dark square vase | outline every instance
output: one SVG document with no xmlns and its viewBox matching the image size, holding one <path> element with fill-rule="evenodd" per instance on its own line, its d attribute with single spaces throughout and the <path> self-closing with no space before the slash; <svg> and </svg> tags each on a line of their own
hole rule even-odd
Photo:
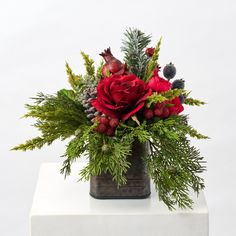
<svg viewBox="0 0 236 236">
<path fill-rule="evenodd" d="M 141 143 L 136 140 L 133 144 L 132 151 L 131 155 L 127 157 L 131 164 L 126 174 L 127 181 L 126 185 L 124 185 L 118 188 L 116 184 L 112 179 L 112 175 L 104 173 L 98 176 L 92 176 L 90 180 L 90 195 L 95 198 L 100 199 L 140 199 L 149 197 L 150 193 L 150 180 L 149 176 L 147 172 L 147 168 L 142 158 L 148 154 L 149 148 L 148 143 Z"/>
</svg>

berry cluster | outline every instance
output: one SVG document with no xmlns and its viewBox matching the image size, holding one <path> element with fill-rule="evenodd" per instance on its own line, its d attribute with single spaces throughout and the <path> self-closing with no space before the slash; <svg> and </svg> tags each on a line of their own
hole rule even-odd
<svg viewBox="0 0 236 236">
<path fill-rule="evenodd" d="M 96 131 L 100 133 L 106 134 L 108 136 L 113 136 L 115 132 L 115 130 L 119 124 L 119 119 L 115 118 L 112 118 L 104 116 L 97 116 L 96 119 L 99 124 L 98 125 L 95 130 Z"/>
<path fill-rule="evenodd" d="M 169 104 L 168 104 L 164 102 L 160 103 L 156 103 L 153 109 L 145 109 L 144 111 L 144 115 L 145 119 L 151 119 L 156 116 L 157 117 L 163 118 L 167 118 L 170 114 L 168 107 Z"/>
</svg>

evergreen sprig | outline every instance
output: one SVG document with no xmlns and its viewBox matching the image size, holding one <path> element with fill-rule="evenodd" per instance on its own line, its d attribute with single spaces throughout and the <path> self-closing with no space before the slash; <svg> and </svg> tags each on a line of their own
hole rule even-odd
<svg viewBox="0 0 236 236">
<path fill-rule="evenodd" d="M 83 84 L 83 80 L 81 75 L 77 75 L 73 73 L 71 68 L 70 67 L 68 63 L 66 63 L 66 70 L 68 77 L 68 81 L 73 89 L 76 91 L 79 88 L 77 87 L 81 87 Z"/>
<path fill-rule="evenodd" d="M 150 41 L 151 37 L 150 35 L 145 35 L 144 33 L 137 29 L 131 29 L 131 28 L 124 33 L 125 39 L 122 40 L 123 45 L 121 49 L 125 54 L 124 61 L 126 62 L 127 66 L 133 74 L 142 79 L 144 74 L 145 69 L 149 59 L 146 55 L 144 49 L 147 47 L 151 40 Z"/>
<path fill-rule="evenodd" d="M 83 52 L 81 52 L 81 54 L 84 60 L 84 64 L 86 69 L 87 75 L 88 75 L 94 78 L 95 76 L 95 70 L 94 61 L 88 56 L 90 55 L 88 55 Z"/>
<path fill-rule="evenodd" d="M 63 163 L 63 166 L 61 170 L 61 174 L 64 174 L 65 177 L 71 174 L 71 164 L 84 153 L 87 151 L 88 147 L 88 143 L 90 134 L 94 129 L 97 125 L 95 122 L 92 126 L 88 126 L 86 125 L 80 126 L 80 128 L 76 130 L 75 135 L 75 137 L 71 140 L 67 146 L 67 148 L 65 153 L 63 156 L 65 159 Z"/>
<path fill-rule="evenodd" d="M 54 140 L 59 139 L 63 140 L 68 138 L 73 135 L 78 128 L 82 125 L 86 124 L 90 124 L 84 112 L 84 108 L 80 104 L 73 100 L 70 94 L 71 90 L 61 90 L 55 95 L 46 95 L 40 92 L 37 97 L 33 98 L 36 104 L 32 105 L 27 104 L 26 107 L 28 111 L 24 117 L 27 118 L 27 117 L 36 118 L 36 122 L 34 125 L 42 134 L 42 136 L 38 137 L 28 140 L 23 144 L 16 146 L 11 150 L 20 150 L 25 151 L 43 147 L 44 144 L 50 145 Z"/>
<path fill-rule="evenodd" d="M 192 127 L 187 124 L 187 116 L 173 116 L 163 120 L 159 120 L 150 126 L 150 133 L 153 135 L 149 142 L 151 151 L 148 159 L 146 159 L 149 171 L 159 195 L 160 200 L 163 200 L 166 205 L 171 209 L 175 209 L 176 206 L 183 208 L 191 208 L 193 203 L 192 199 L 188 196 L 191 188 L 197 193 L 204 188 L 204 184 L 203 179 L 198 175 L 205 170 L 205 162 L 197 149 L 190 145 L 189 141 L 186 137 L 187 134 L 192 135 Z M 200 138 L 206 138 L 202 136 L 194 135 L 193 136 Z"/>
<path fill-rule="evenodd" d="M 96 80 L 99 81 L 100 81 L 100 80 L 102 77 L 102 70 L 104 65 L 104 61 L 101 61 L 99 67 L 97 68 L 96 75 Z"/>
<path fill-rule="evenodd" d="M 143 80 L 146 82 L 148 82 L 152 76 L 153 72 L 154 69 L 158 67 L 158 63 L 160 48 L 162 39 L 161 37 L 157 44 L 155 48 L 154 53 L 152 57 L 149 61 L 146 67 L 144 68 L 146 68 L 144 73 Z"/>
<path fill-rule="evenodd" d="M 165 101 L 171 100 L 180 95 L 185 91 L 181 89 L 174 89 L 172 90 L 168 90 L 167 92 L 163 92 L 159 93 L 155 92 L 150 96 L 149 96 L 147 100 L 146 107 L 150 108 L 152 104 L 161 103 Z"/>
<path fill-rule="evenodd" d="M 187 97 L 184 102 L 186 105 L 195 106 L 205 105 L 206 103 L 204 101 L 200 101 L 200 100 Z"/>
<path fill-rule="evenodd" d="M 125 174 L 128 169 L 130 164 L 127 159 L 128 156 L 131 152 L 132 139 L 130 137 L 124 136 L 120 139 L 116 137 L 110 138 L 101 134 L 95 133 L 90 135 L 88 146 L 89 157 L 89 161 L 87 165 L 80 173 L 82 180 L 88 180 L 91 176 L 95 176 L 103 173 L 107 173 L 111 174 L 113 179 L 117 184 L 118 187 L 125 184 L 127 180 L 126 179 Z"/>
<path fill-rule="evenodd" d="M 153 141 L 150 142 L 152 151 L 147 160 L 148 169 L 151 176 L 153 180 L 160 199 L 167 205 L 170 210 L 175 209 L 176 206 L 180 208 L 192 208 L 193 202 L 189 195 L 190 188 L 191 189 L 198 193 L 204 188 L 204 184 L 203 179 L 198 175 L 205 170 L 205 163 L 200 155 L 198 150 L 189 144 L 189 142 L 186 137 L 182 137 L 177 140 L 175 139 L 169 139 L 165 137 L 157 138 L 157 136 L 153 136 Z"/>
</svg>

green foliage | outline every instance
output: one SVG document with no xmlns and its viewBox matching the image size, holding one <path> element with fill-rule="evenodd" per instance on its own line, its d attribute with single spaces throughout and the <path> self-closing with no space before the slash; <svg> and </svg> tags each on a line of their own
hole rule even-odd
<svg viewBox="0 0 236 236">
<path fill-rule="evenodd" d="M 146 107 L 150 108 L 152 104 L 161 103 L 165 101 L 171 100 L 178 96 L 184 92 L 184 90 L 180 89 L 172 89 L 174 90 L 170 90 L 166 92 L 159 93 L 155 92 L 150 96 L 149 95 L 148 100 L 146 104 Z"/>
<path fill-rule="evenodd" d="M 143 78 L 144 81 L 147 82 L 149 81 L 152 76 L 153 72 L 154 69 L 157 68 L 158 64 L 159 53 L 160 51 L 161 42 L 162 38 L 161 37 L 157 44 L 155 48 L 154 53 L 152 57 L 149 61 L 146 67 L 145 72 Z"/>
<path fill-rule="evenodd" d="M 102 173 L 108 173 L 112 175 L 113 179 L 117 184 L 118 187 L 125 184 L 127 180 L 126 179 L 125 174 L 128 169 L 130 164 L 127 159 L 127 156 L 131 153 L 131 149 L 132 139 L 126 135 L 120 138 L 116 137 L 111 138 L 102 134 L 94 133 L 90 135 L 88 146 L 89 157 L 89 161 L 86 167 L 82 170 L 80 174 L 82 179 L 87 180 L 92 176 L 98 175 Z"/>
<path fill-rule="evenodd" d="M 85 153 L 88 148 L 89 135 L 93 132 L 94 128 L 98 125 L 95 123 L 91 126 L 86 125 L 80 126 L 80 128 L 75 131 L 75 135 L 76 135 L 69 143 L 67 146 L 67 148 L 65 154 L 64 153 L 63 157 L 66 158 L 63 163 L 63 166 L 61 170 L 61 174 L 64 174 L 66 178 L 71 172 L 71 164 L 84 153 Z"/>
<path fill-rule="evenodd" d="M 90 55 L 88 55 L 83 52 L 81 52 L 81 54 L 84 60 L 84 64 L 86 69 L 87 75 L 92 76 L 90 77 L 95 77 L 95 72 L 94 61 L 88 56 Z"/>
<path fill-rule="evenodd" d="M 104 61 L 101 61 L 99 67 L 97 68 L 96 77 L 97 81 L 99 81 L 102 77 L 102 70 L 104 65 Z"/>
<path fill-rule="evenodd" d="M 33 100 L 35 101 L 34 105 L 27 104 L 26 107 L 28 111 L 24 118 L 30 117 L 38 119 L 34 125 L 42 134 L 42 136 L 31 139 L 20 145 L 13 148 L 13 150 L 32 150 L 36 148 L 41 148 L 45 144 L 50 145 L 54 140 L 59 139 L 63 140 L 68 138 L 73 135 L 78 128 L 82 125 L 91 123 L 88 121 L 84 112 L 84 108 L 80 104 L 73 100 L 73 91 L 63 89 L 58 92 L 56 96 L 48 95 L 44 95 L 43 93 L 39 93 Z"/>
<path fill-rule="evenodd" d="M 73 89 L 76 91 L 79 86 L 80 88 L 83 84 L 83 80 L 81 75 L 79 76 L 73 73 L 71 68 L 70 67 L 68 63 L 66 63 L 66 70 L 68 77 L 68 81 Z"/>
<path fill-rule="evenodd" d="M 120 136 L 126 136 L 133 140 L 137 140 L 141 143 L 144 143 L 150 140 L 151 137 L 149 131 L 148 133 L 147 127 L 148 127 L 145 121 L 140 125 L 135 127 L 134 127 L 124 124 L 125 123 L 120 124 L 120 129 L 118 126 L 118 131 Z"/>
<path fill-rule="evenodd" d="M 201 138 L 206 138 L 197 134 L 193 135 L 191 126 L 187 124 L 187 116 L 172 116 L 165 120 L 160 120 L 150 126 L 150 130 L 152 137 L 150 140 L 150 145 L 151 151 L 149 157 L 146 159 L 150 175 L 153 180 L 161 201 L 162 199 L 166 205 L 171 209 L 175 209 L 176 206 L 183 208 L 191 208 L 193 203 L 192 199 L 189 196 L 190 187 L 197 193 L 204 188 L 204 184 L 203 179 L 198 175 L 205 170 L 205 162 L 197 149 L 190 145 L 189 141 L 186 137 L 187 134 Z"/>
<path fill-rule="evenodd" d="M 175 205 L 181 208 L 192 208 L 193 201 L 189 196 L 189 191 L 191 187 L 195 192 L 199 193 L 200 190 L 204 188 L 203 179 L 197 175 L 205 170 L 203 158 L 200 156 L 199 151 L 190 145 L 188 140 L 184 137 L 180 137 L 179 139 L 170 139 L 162 136 L 162 137 L 153 136 L 153 141 L 150 142 L 151 146 L 151 153 L 147 159 L 149 173 L 153 180 L 160 199 L 167 205 L 170 210 L 175 209 Z"/>
<path fill-rule="evenodd" d="M 121 49 L 125 54 L 125 55 L 124 59 L 130 71 L 138 77 L 142 79 L 143 77 L 144 71 L 148 62 L 148 58 L 145 53 L 145 48 L 149 45 L 151 36 L 149 35 L 146 36 L 144 33 L 137 29 L 128 29 L 130 30 L 126 30 L 125 34 L 124 34 L 126 38 L 122 41 L 123 45 Z"/>
<path fill-rule="evenodd" d="M 203 105 L 207 103 L 204 102 L 196 99 L 190 98 L 187 97 L 184 102 L 186 105 L 197 106 Z"/>
</svg>

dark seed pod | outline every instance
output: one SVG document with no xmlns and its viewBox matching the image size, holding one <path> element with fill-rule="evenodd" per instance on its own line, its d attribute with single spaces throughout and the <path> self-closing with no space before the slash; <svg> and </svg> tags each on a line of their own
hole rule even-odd
<svg viewBox="0 0 236 236">
<path fill-rule="evenodd" d="M 163 70 L 163 75 L 169 80 L 175 77 L 176 73 L 176 69 L 174 65 L 175 64 L 172 64 L 171 62 L 165 66 Z"/>
<path fill-rule="evenodd" d="M 184 89 L 185 85 L 185 81 L 182 79 L 177 79 L 179 80 L 174 80 L 172 84 L 171 89 Z"/>
</svg>

